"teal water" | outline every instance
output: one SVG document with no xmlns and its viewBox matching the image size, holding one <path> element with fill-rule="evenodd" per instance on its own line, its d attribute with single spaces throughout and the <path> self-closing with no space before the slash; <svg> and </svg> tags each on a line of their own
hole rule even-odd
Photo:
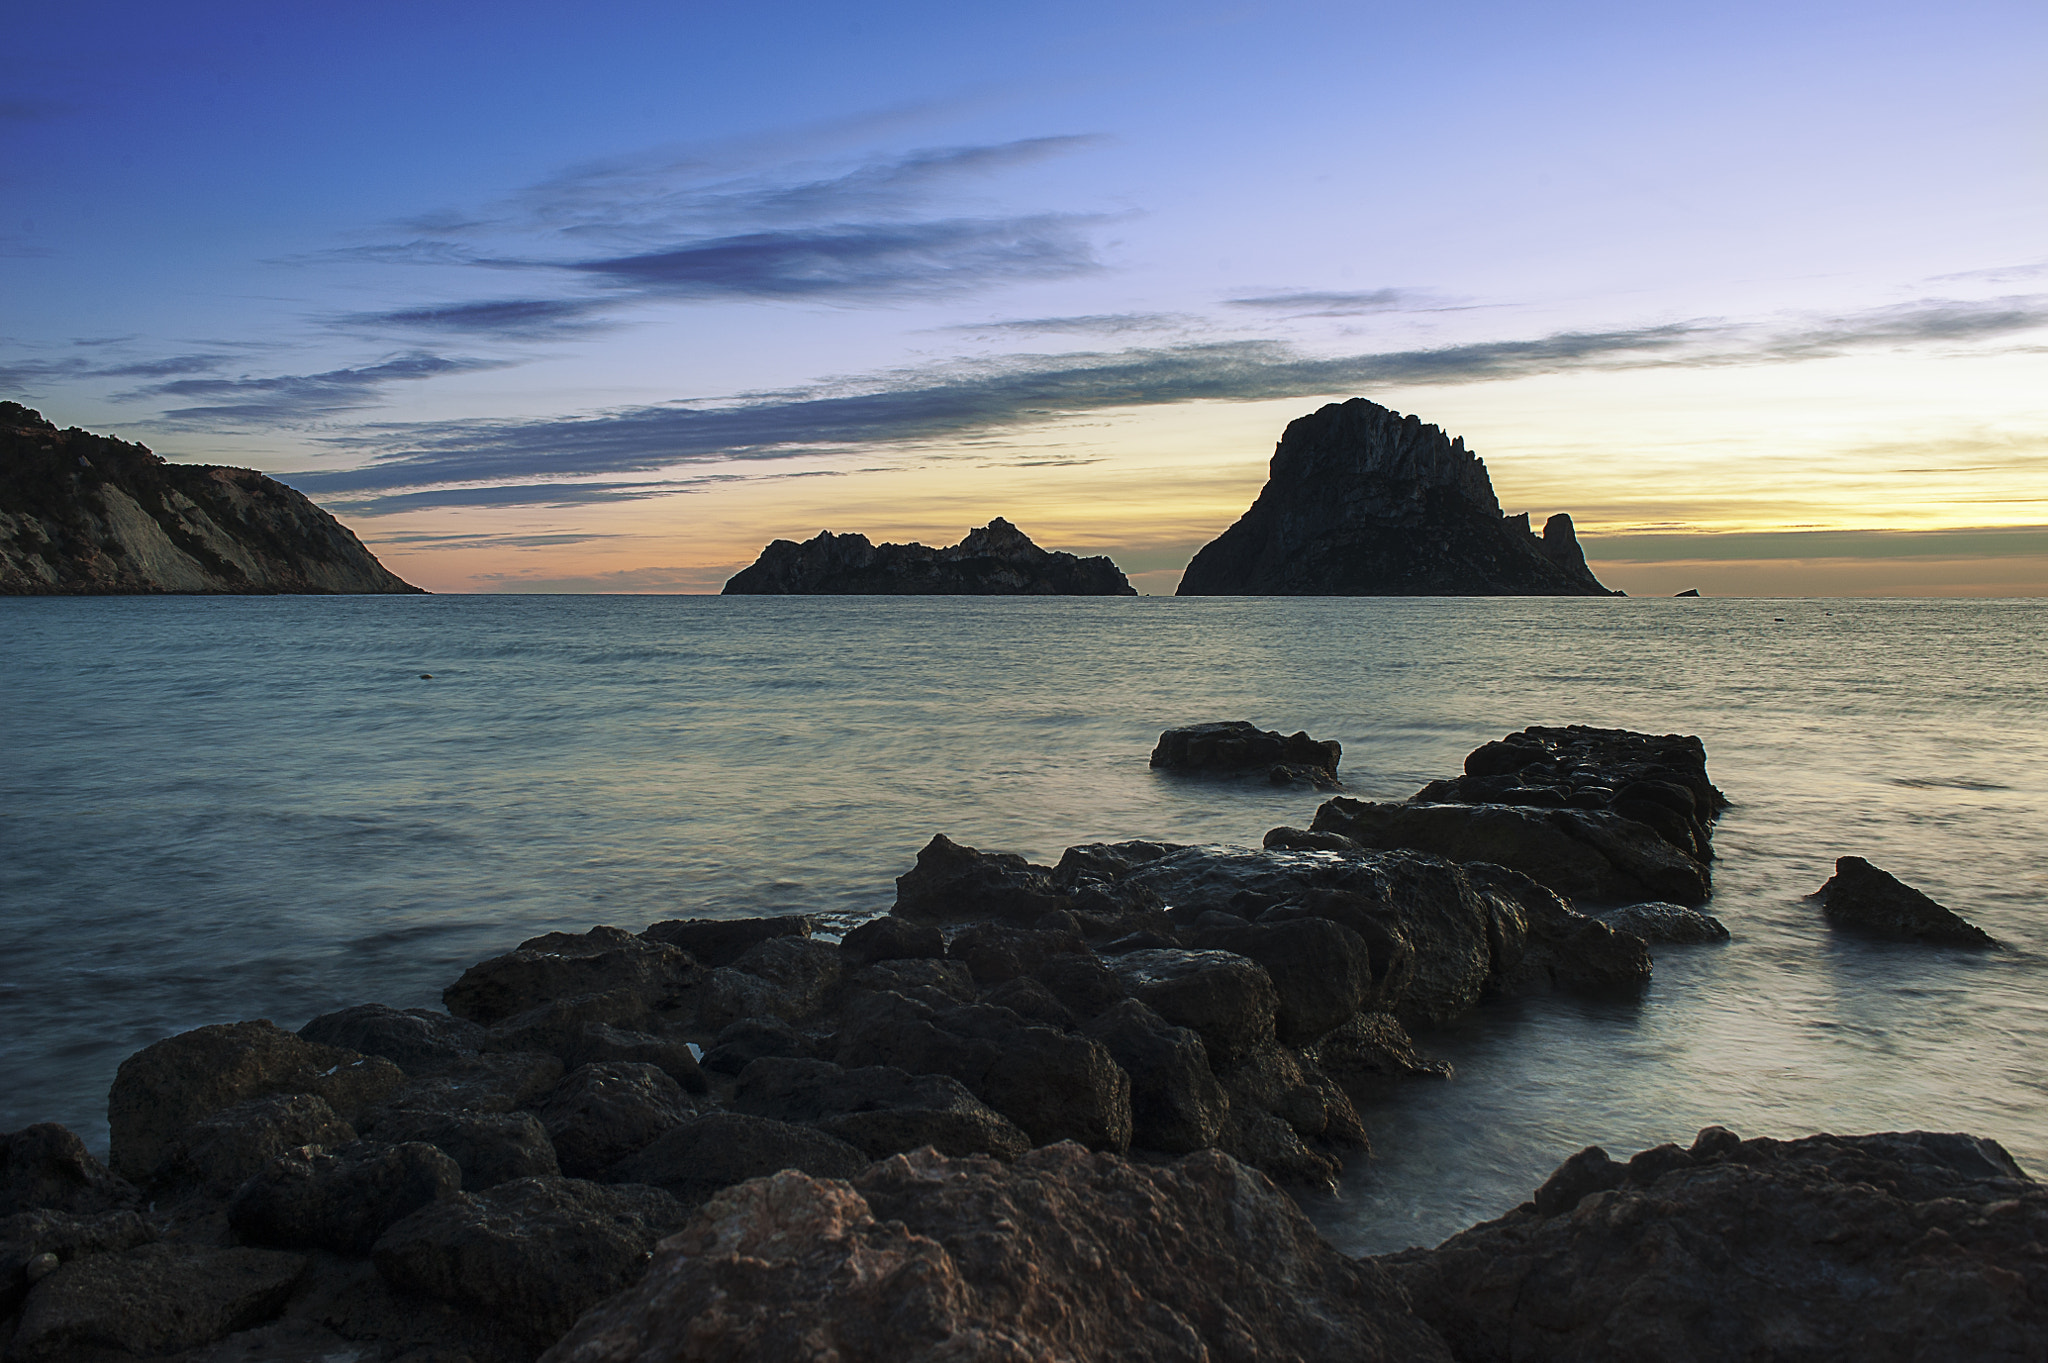
<svg viewBox="0 0 2048 1363">
<path fill-rule="evenodd" d="M 1490 1007 L 1424 1045 L 1459 1067 L 1453 1083 L 1408 1086 L 1364 1112 L 1378 1154 L 1310 1212 L 1340 1246 L 1358 1252 L 1428 1242 L 1519 1202 L 1562 1157 L 1591 1142 L 1625 1153 L 1718 1121 L 1751 1136 L 1924 1127 L 1976 1131 L 2048 1170 L 2048 702 L 2048 605 L 2038 602 L 433 597 L 0 600 L 0 1130 L 61 1120 L 104 1148 L 104 1093 L 121 1058 L 158 1037 L 205 1023 L 264 1016 L 288 1026 L 350 1002 L 428 1005 L 467 964 L 544 930 L 702 914 L 879 909 L 932 833 L 1049 860 L 1073 843 L 1131 837 L 1254 844 L 1271 825 L 1309 821 L 1313 794 L 1165 778 L 1145 762 L 1162 727 L 1225 717 L 1342 740 L 1345 779 L 1360 795 L 1402 798 L 1483 741 L 1530 724 L 1590 723 L 1703 736 L 1713 777 L 1736 803 L 1718 826 L 1715 912 L 1736 934 L 1726 947 L 1660 948 L 1650 992 L 1628 1006 L 1543 998 Z M 1837 939 L 1804 900 L 1845 852 L 1868 857 L 1972 918 L 2014 949 L 1987 957 Z"/>
</svg>

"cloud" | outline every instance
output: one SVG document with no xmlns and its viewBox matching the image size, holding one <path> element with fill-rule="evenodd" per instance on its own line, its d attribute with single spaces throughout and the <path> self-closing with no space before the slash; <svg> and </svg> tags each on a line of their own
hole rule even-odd
<svg viewBox="0 0 2048 1363">
<path fill-rule="evenodd" d="M 1009 320 L 956 324 L 937 329 L 943 331 L 990 335 L 1039 334 L 1117 335 L 1135 333 L 1182 330 L 1196 324 L 1198 320 L 1184 314 L 1152 313 L 1121 313 Z"/>
<path fill-rule="evenodd" d="M 408 547 L 421 546 L 439 549 L 550 548 L 616 538 L 620 536 L 598 532 L 572 532 L 536 534 L 449 533 L 416 532 L 379 535 L 372 543 L 373 547 L 398 546 Z"/>
<path fill-rule="evenodd" d="M 153 397 L 216 399 L 163 411 L 162 418 L 177 425 L 213 427 L 286 425 L 373 405 L 390 384 L 503 367 L 504 362 L 447 357 L 414 351 L 368 366 L 330 370 L 318 374 L 259 377 L 179 379 L 138 389 L 116 398 Z"/>
<path fill-rule="evenodd" d="M 598 299 L 503 299 L 468 303 L 408 308 L 385 312 L 355 314 L 339 320 L 345 325 L 376 328 L 397 328 L 483 335 L 514 339 L 543 339 L 585 334 L 605 328 L 608 324 L 595 315 L 606 305 Z"/>
<path fill-rule="evenodd" d="M 1446 300 L 1421 291 L 1397 288 L 1384 288 L 1364 292 L 1297 291 L 1223 300 L 1227 306 L 1313 316 L 1344 317 L 1394 311 L 1437 311 L 1445 309 Z"/>
<path fill-rule="evenodd" d="M 740 565 L 729 567 L 650 566 L 575 577 L 542 578 L 510 573 L 476 574 L 472 580 L 503 592 L 582 594 L 616 592 L 639 593 L 691 593 L 716 592 Z"/>
<path fill-rule="evenodd" d="M 749 394 L 719 403 L 679 402 L 563 419 L 447 422 L 367 428 L 329 443 L 376 451 L 361 467 L 289 479 L 310 494 L 330 496 L 465 483 L 528 484 L 383 495 L 354 507 L 648 497 L 695 483 L 531 484 L 537 478 L 608 478 L 713 464 L 737 467 L 878 448 L 931 448 L 1110 408 L 1367 393 L 1391 387 L 1481 382 L 1601 368 L 1694 367 L 1797 361 L 1866 347 L 2012 336 L 2048 325 L 2048 296 L 1970 304 L 1939 300 L 1772 330 L 1701 321 L 1367 354 L 1319 356 L 1273 341 L 1230 341 L 1064 354 L 1012 356 L 892 371 L 855 383 Z"/>
<path fill-rule="evenodd" d="M 29 359 L 0 364 L 0 388 L 35 393 L 43 391 L 38 385 L 54 380 L 72 380 L 104 377 L 157 378 L 213 372 L 233 357 L 222 354 L 185 354 L 146 360 L 103 362 L 75 356 L 57 360 Z M 118 342 L 95 342 L 74 343 L 83 346 L 96 346 Z"/>
<path fill-rule="evenodd" d="M 1743 532 L 1583 534 L 1589 558 L 1612 562 L 1690 562 L 1843 558 L 1866 559 L 1906 558 L 1971 559 L 2048 556 L 2048 525 L 1922 531 L 1906 530 L 1804 530 Z"/>
</svg>

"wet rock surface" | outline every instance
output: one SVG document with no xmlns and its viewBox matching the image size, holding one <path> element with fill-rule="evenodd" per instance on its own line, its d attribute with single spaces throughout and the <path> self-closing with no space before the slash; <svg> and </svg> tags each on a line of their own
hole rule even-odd
<svg viewBox="0 0 2048 1363">
<path fill-rule="evenodd" d="M 1143 1167 L 1068 1144 L 1035 1150 L 1009 1166 L 991 1159 L 950 1160 L 927 1152 L 875 1163 L 849 1184 L 784 1173 L 725 1192 L 659 1252 L 642 1285 L 589 1314 L 545 1356 L 556 1363 L 675 1358 L 896 1360 L 1015 1359 L 1250 1360 L 1280 1358 L 1443 1361 L 1450 1357 L 1380 1270 L 1334 1253 L 1272 1184 L 1219 1153 L 1197 1154 L 1168 1167 Z"/>
<path fill-rule="evenodd" d="M 1381 1258 L 1461 1362 L 1662 1359 L 1680 1363 L 1737 1358 L 1844 1360 L 2012 1360 L 2039 1358 L 2048 1347 L 2048 1197 L 1994 1142 L 1964 1135 L 1916 1132 L 1747 1142 L 1722 1128 L 1707 1128 L 1688 1150 L 1664 1145 L 1617 1164 L 1596 1147 L 1573 1157 L 1522 1207 L 1433 1248 Z"/>
<path fill-rule="evenodd" d="M 1731 933 L 1718 918 L 1699 910 L 1680 905 L 1657 902 L 1646 902 L 1598 912 L 1595 916 L 1614 929 L 1634 935 L 1649 943 L 1700 944 L 1728 941 Z"/>
<path fill-rule="evenodd" d="M 160 1357 L 204 1345 L 277 1316 L 305 1268 L 303 1255 L 251 1248 L 206 1248 L 158 1243 L 75 1259 L 37 1282 L 29 1293 L 6 1354 L 21 1363 L 71 1363 L 96 1356 Z"/>
<path fill-rule="evenodd" d="M 1896 940 L 1991 950 L 2000 944 L 1983 930 L 1861 857 L 1839 857 L 1835 873 L 1815 894 L 1824 915 L 1834 925 L 1857 933 Z"/>
<path fill-rule="evenodd" d="M 1152 767 L 1175 771 L 1229 775 L 1256 773 L 1278 784 L 1301 781 L 1328 788 L 1343 788 L 1337 776 L 1342 746 L 1335 741 L 1315 740 L 1303 730 L 1287 736 L 1275 731 L 1262 731 L 1248 721 L 1222 721 L 1171 729 L 1162 733 L 1149 761 Z"/>
</svg>

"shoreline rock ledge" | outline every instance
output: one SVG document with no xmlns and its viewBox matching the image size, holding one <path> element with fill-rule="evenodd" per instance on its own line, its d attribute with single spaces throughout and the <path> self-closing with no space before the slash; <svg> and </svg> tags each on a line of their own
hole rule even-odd
<svg viewBox="0 0 2048 1363">
<path fill-rule="evenodd" d="M 1326 406 L 1287 425 L 1271 462 L 1269 480 L 1248 512 L 1197 553 L 1184 573 L 1177 595 L 1355 596 L 1398 595 L 1620 596 L 1592 576 L 1567 513 L 1551 516 L 1538 537 L 1525 514 L 1508 517 L 1500 509 L 1483 462 L 1439 428 L 1360 398 Z"/>
<path fill-rule="evenodd" d="M 722 595 L 1062 595 L 1135 596 L 1136 591 L 1108 556 L 1081 558 L 1069 553 L 1045 550 L 1001 516 L 970 532 L 959 544 L 935 549 L 918 543 L 875 545 L 860 533 L 836 534 L 826 530 L 804 543 L 778 539 L 770 543 L 755 562 L 726 582 Z"/>
<path fill-rule="evenodd" d="M 60 431 L 37 411 L 13 402 L 0 402 L 0 595 L 278 594 L 423 594 L 384 568 L 352 532 L 298 491 L 250 469 L 167 462 L 144 446 L 74 428 Z"/>
</svg>

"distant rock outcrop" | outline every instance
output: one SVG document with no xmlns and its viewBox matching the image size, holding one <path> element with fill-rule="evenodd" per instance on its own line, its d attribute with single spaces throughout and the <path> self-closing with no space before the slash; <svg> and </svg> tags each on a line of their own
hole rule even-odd
<svg viewBox="0 0 2048 1363">
<path fill-rule="evenodd" d="M 1069 553 L 1045 551 L 1000 516 L 953 546 L 936 549 L 918 544 L 873 544 L 861 534 L 836 535 L 826 530 L 805 543 L 777 539 L 764 550 L 756 562 L 727 581 L 722 594 L 943 595 L 1137 595 L 1123 574 L 1108 557 L 1079 558 Z"/>
<path fill-rule="evenodd" d="M 1291 422 L 1275 450 L 1268 482 L 1246 515 L 1197 553 L 1183 576 L 1178 595 L 1620 595 L 1601 586 L 1587 567 L 1568 514 L 1549 518 L 1540 537 L 1531 531 L 1527 515 L 1503 516 L 1482 461 L 1438 428 L 1356 397 Z"/>
<path fill-rule="evenodd" d="M 143 446 L 73 428 L 61 432 L 37 412 L 16 403 L 0 401 L 0 594 L 79 595 L 180 593 L 201 594 L 335 594 L 420 592 L 385 569 L 351 532 L 302 494 L 254 470 L 166 462 Z"/>
</svg>

